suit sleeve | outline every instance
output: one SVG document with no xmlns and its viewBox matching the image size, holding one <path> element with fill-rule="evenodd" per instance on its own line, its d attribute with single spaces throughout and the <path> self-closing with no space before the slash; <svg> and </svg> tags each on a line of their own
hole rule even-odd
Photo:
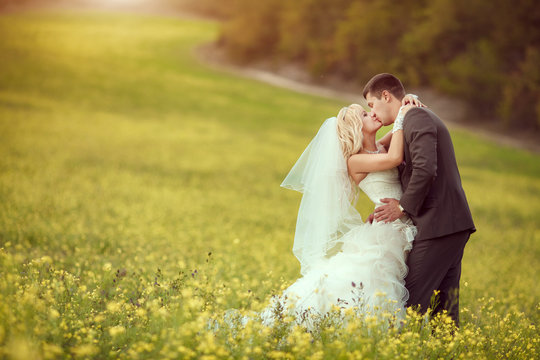
<svg viewBox="0 0 540 360">
<path fill-rule="evenodd" d="M 437 174 L 437 129 L 433 121 L 425 111 L 420 109 L 413 109 L 408 112 L 404 121 L 404 138 L 408 145 L 412 167 L 412 172 L 410 180 L 399 202 L 406 212 L 414 216 L 418 216 L 426 197 Z"/>
</svg>

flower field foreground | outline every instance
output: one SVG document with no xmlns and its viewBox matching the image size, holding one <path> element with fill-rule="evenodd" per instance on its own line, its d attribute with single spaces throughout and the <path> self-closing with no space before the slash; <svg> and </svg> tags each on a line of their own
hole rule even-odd
<svg viewBox="0 0 540 360">
<path fill-rule="evenodd" d="M 286 316 L 269 328 L 254 320 L 243 322 L 241 317 L 254 318 L 270 299 L 298 277 L 299 266 L 291 251 L 299 194 L 279 188 L 279 184 L 325 118 L 333 116 L 344 103 L 294 93 L 206 68 L 192 56 L 195 46 L 216 38 L 216 23 L 151 16 L 66 12 L 26 12 L 0 15 L 0 355 L 3 359 L 109 358 L 144 359 L 206 358 L 273 359 L 400 358 L 533 359 L 539 356 L 538 323 L 540 311 L 539 267 L 540 159 L 536 154 L 500 147 L 470 133 L 452 131 L 464 185 L 478 230 L 466 246 L 462 269 L 461 328 L 455 329 L 444 315 L 428 321 L 410 311 L 400 326 L 394 326 L 391 313 L 377 317 L 335 310 L 309 333 Z M 371 211 L 371 204 L 363 196 L 357 205 L 364 217 Z M 239 317 L 225 317 L 235 308 Z"/>
</svg>

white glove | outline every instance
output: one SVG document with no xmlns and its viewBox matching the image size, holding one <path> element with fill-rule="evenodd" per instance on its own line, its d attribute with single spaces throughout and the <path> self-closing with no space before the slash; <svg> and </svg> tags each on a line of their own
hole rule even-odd
<svg viewBox="0 0 540 360">
<path fill-rule="evenodd" d="M 405 111 L 403 111 L 404 106 L 401 106 L 399 110 L 398 114 L 394 122 L 394 127 L 393 125 L 392 133 L 393 133 L 399 130 L 403 130 L 403 124 L 405 113 Z"/>
<path fill-rule="evenodd" d="M 399 130 L 403 130 L 403 125 L 404 117 L 406 112 L 402 109 L 406 106 L 404 105 L 402 106 L 401 106 L 397 116 L 395 120 L 392 132 L 393 133 Z M 408 94 L 404 96 L 406 97 L 408 96 L 414 98 L 416 101 L 418 98 L 418 96 L 414 94 Z"/>
</svg>

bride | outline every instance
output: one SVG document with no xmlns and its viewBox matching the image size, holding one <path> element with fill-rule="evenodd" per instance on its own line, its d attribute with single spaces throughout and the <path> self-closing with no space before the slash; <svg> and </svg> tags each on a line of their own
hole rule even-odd
<svg viewBox="0 0 540 360">
<path fill-rule="evenodd" d="M 309 326 L 317 319 L 331 311 L 333 306 L 361 309 L 362 313 L 374 313 L 378 311 L 401 312 L 409 295 L 403 283 L 407 272 L 406 257 L 417 231 L 411 220 L 405 216 L 391 223 L 373 221 L 364 223 L 354 205 L 360 188 L 377 207 L 384 198 L 400 198 L 402 194 L 401 186 L 396 166 L 402 162 L 403 154 L 402 124 L 404 115 L 411 107 L 424 105 L 409 94 L 403 100 L 403 105 L 395 122 L 394 130 L 376 143 L 375 135 L 382 125 L 381 121 L 374 119 L 359 105 L 353 104 L 340 110 L 337 116 L 326 120 L 280 186 L 303 193 L 297 220 L 293 252 L 300 262 L 302 276 L 279 296 L 273 296 L 269 306 L 259 314 L 264 324 L 271 325 L 278 316 L 293 315 L 297 322 Z"/>
</svg>

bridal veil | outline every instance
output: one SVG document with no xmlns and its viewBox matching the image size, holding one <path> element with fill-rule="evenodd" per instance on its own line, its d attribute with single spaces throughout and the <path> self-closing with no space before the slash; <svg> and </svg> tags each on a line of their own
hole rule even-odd
<svg viewBox="0 0 540 360">
<path fill-rule="evenodd" d="M 304 151 L 280 186 L 303 193 L 297 219 L 293 250 L 301 265 L 301 272 L 304 276 L 312 265 L 316 264 L 326 256 L 328 251 L 337 245 L 342 235 L 346 233 L 352 228 L 362 223 L 361 216 L 353 205 L 356 193 L 351 185 L 345 160 L 337 134 L 337 117 L 332 117 L 325 121 L 316 135 Z"/>
</svg>

